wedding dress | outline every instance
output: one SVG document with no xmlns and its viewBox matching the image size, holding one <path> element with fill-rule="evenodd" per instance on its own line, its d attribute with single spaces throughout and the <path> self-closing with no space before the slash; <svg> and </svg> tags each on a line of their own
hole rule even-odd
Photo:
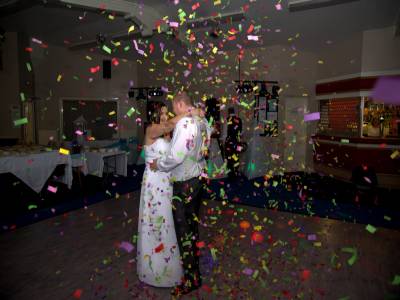
<svg viewBox="0 0 400 300">
<path fill-rule="evenodd" d="M 171 176 L 169 172 L 152 171 L 148 164 L 155 159 L 159 159 L 169 151 L 170 143 L 162 138 L 158 138 L 153 144 L 144 146 L 145 159 L 146 167 L 143 176 L 140 200 L 138 227 L 137 258 L 137 272 L 140 280 L 150 285 L 158 287 L 171 287 L 180 284 L 183 274 L 183 270 L 180 259 L 180 254 L 175 231 L 172 210 L 172 204 L 173 188 L 170 180 Z"/>
</svg>

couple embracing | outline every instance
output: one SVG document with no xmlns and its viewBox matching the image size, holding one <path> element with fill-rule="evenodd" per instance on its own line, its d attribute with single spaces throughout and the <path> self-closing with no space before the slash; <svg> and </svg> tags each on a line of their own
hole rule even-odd
<svg viewBox="0 0 400 300">
<path fill-rule="evenodd" d="M 137 261 L 137 272 L 140 280 L 150 285 L 158 287 L 174 287 L 170 293 L 175 296 L 188 294 L 202 285 L 199 264 L 199 241 L 198 222 L 202 187 L 204 183 L 201 177 L 206 166 L 204 154 L 208 146 L 211 133 L 211 128 L 204 117 L 204 112 L 200 109 L 195 108 L 191 99 L 184 91 L 174 97 L 172 104 L 175 117 L 169 120 L 167 108 L 163 107 L 152 116 L 152 124 L 146 129 L 144 150 L 146 167 L 143 176 L 141 191 L 138 226 Z M 171 141 L 170 134 L 173 130 L 173 136 Z"/>
</svg>

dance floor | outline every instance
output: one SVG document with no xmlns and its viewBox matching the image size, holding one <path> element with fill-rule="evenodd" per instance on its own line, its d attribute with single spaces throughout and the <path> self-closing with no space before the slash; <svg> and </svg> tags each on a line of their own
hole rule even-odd
<svg viewBox="0 0 400 300">
<path fill-rule="evenodd" d="M 400 241 L 400 231 L 383 228 L 366 228 L 366 224 L 355 224 L 329 219 L 325 219 L 267 209 L 224 203 L 220 201 L 204 200 L 201 212 L 201 240 L 205 242 L 202 249 L 201 266 L 203 277 L 203 288 L 183 298 L 191 299 L 397 299 L 400 294 L 400 261 L 398 257 Z M 139 282 L 136 273 L 135 255 L 136 251 L 135 242 L 140 190 L 117 198 L 108 200 L 5 233 L 0 235 L 0 299 L 169 299 L 169 289 L 151 287 Z"/>
</svg>

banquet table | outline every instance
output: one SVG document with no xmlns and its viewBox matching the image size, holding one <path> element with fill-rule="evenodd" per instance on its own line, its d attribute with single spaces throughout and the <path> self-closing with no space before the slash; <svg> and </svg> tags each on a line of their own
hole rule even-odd
<svg viewBox="0 0 400 300">
<path fill-rule="evenodd" d="M 88 174 L 94 175 L 100 177 L 102 177 L 105 169 L 109 169 L 110 165 L 110 162 L 113 162 L 113 167 L 116 174 L 121 175 L 127 177 L 127 152 L 118 150 L 111 150 L 107 149 L 110 151 L 89 151 L 84 153 L 86 160 Z"/>
<path fill-rule="evenodd" d="M 39 193 L 52 173 L 58 165 L 65 165 L 65 172 L 64 176 L 60 177 L 59 181 L 65 183 L 70 189 L 72 185 L 72 167 L 70 155 L 65 155 L 61 154 L 57 151 L 52 151 L 42 152 L 38 151 L 37 153 L 12 153 L 0 156 L 0 174 L 5 173 L 11 173 L 22 181 L 36 192 Z"/>
</svg>

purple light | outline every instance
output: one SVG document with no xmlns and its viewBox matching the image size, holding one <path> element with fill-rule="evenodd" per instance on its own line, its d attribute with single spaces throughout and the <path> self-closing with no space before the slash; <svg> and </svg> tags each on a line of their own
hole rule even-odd
<svg viewBox="0 0 400 300">
<path fill-rule="evenodd" d="M 375 100 L 387 104 L 391 104 L 400 105 L 400 76 L 386 76 L 384 77 L 380 77 L 376 82 L 373 90 L 370 96 Z"/>
</svg>

